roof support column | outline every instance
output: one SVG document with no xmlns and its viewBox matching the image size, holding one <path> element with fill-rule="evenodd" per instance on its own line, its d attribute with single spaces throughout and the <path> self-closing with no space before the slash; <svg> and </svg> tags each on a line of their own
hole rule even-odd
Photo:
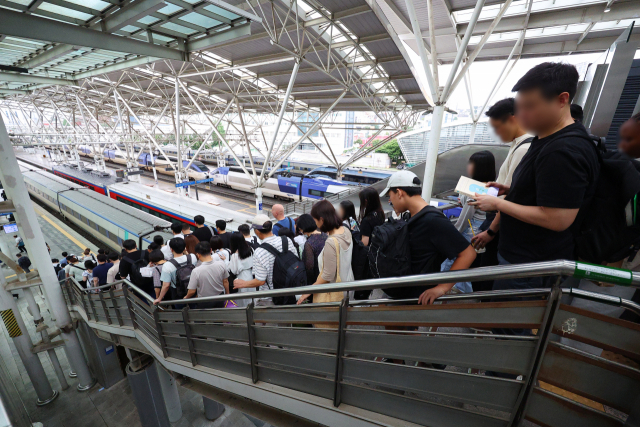
<svg viewBox="0 0 640 427">
<path fill-rule="evenodd" d="M 424 200 L 429 201 L 431 196 L 435 173 L 438 155 L 438 150 L 444 114 L 444 105 L 436 105 L 433 112 L 432 119 L 431 129 L 429 133 L 429 138 L 426 156 L 425 171 L 422 186 L 422 196 Z"/>
<path fill-rule="evenodd" d="M 420 27 L 413 2 L 413 0 L 405 0 L 415 39 L 418 46 L 419 55 L 421 60 L 433 101 L 436 102 L 438 99 L 438 88 L 436 85 L 430 66 L 421 32 Z M 437 64 L 433 65 L 437 67 Z"/>
<path fill-rule="evenodd" d="M 56 325 L 60 330 L 70 364 L 72 368 L 77 374 L 79 381 L 78 390 L 83 391 L 88 390 L 97 382 L 92 376 L 86 364 L 85 358 L 73 325 L 70 314 L 54 269 L 50 261 L 50 256 L 45 244 L 45 240 L 38 222 L 34 208 L 25 184 L 3 120 L 0 115 L 0 176 L 8 197 L 14 203 L 16 221 L 21 229 L 26 247 L 42 281 L 49 306 L 55 319 Z"/>
<path fill-rule="evenodd" d="M 295 82 L 300 65 L 300 60 L 296 59 L 288 85 L 284 97 L 276 124 L 273 137 L 268 148 L 268 153 L 264 163 L 265 163 L 260 176 L 257 182 L 257 187 L 264 185 L 264 178 L 266 170 L 266 165 L 271 161 L 271 157 L 282 121 L 285 114 L 289 99 Z M 259 213 L 261 213 L 261 209 L 259 209 Z"/>
</svg>

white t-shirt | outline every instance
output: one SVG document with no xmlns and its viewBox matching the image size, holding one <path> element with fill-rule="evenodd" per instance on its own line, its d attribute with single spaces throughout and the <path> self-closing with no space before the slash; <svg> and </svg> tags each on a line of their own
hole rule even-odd
<svg viewBox="0 0 640 427">
<path fill-rule="evenodd" d="M 168 240 L 165 245 L 160 248 L 162 249 L 160 249 L 164 256 L 164 259 L 167 261 L 171 259 L 173 259 L 173 254 L 169 245 L 169 244 Z M 184 235 L 181 233 L 182 234 L 175 235 L 171 238 L 180 238 L 184 239 Z"/>
</svg>

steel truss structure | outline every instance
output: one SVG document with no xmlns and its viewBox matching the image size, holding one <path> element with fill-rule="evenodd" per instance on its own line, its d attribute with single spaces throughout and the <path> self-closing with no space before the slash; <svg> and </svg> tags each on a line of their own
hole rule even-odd
<svg viewBox="0 0 640 427">
<path fill-rule="evenodd" d="M 59 144 L 66 159 L 65 145 L 71 146 L 70 158 L 78 160 L 77 145 L 97 144 L 100 149 L 124 144 L 128 166 L 133 168 L 142 149 L 164 153 L 163 142 L 173 142 L 180 152 L 211 150 L 219 157 L 230 153 L 250 178 L 256 189 L 257 206 L 261 206 L 261 187 L 302 142 L 311 143 L 326 160 L 340 170 L 412 127 L 430 107 L 406 62 L 405 53 L 399 50 L 368 5 L 345 10 L 332 10 L 316 0 L 299 1 L 254 1 L 235 4 L 213 3 L 237 14 L 239 23 L 225 32 L 244 28 L 243 33 L 201 50 L 193 49 L 203 43 L 198 38 L 168 43 L 165 47 L 187 52 L 189 61 L 138 57 L 91 70 L 84 69 L 55 78 L 1 74 L 8 81 L 18 81 L 24 85 L 4 89 L 5 96 L 0 107 L 9 111 L 16 121 L 7 125 L 17 144 Z M 364 145 L 341 163 L 326 139 L 325 129 L 339 127 L 337 111 L 371 111 L 376 117 L 375 143 Z M 376 35 L 359 36 L 361 29 L 348 26 L 349 18 L 367 19 Z M 172 162 L 178 183 L 187 178 L 182 161 Z M 37 58 L 65 45 L 59 44 L 22 62 L 35 64 Z M 253 158 L 260 155 L 271 168 L 257 169 Z M 170 123 L 174 131 L 169 135 L 162 135 L 159 123 Z M 297 140 L 287 140 L 286 136 L 292 128 L 302 134 Z M 266 123 L 276 127 L 273 135 L 267 139 L 264 129 Z M 139 38 L 141 31 L 135 30 L 122 40 Z M 192 8 L 202 13 L 206 1 Z M 150 27 L 152 41 L 155 29 Z M 144 1 L 136 0 L 131 7 Z"/>
</svg>

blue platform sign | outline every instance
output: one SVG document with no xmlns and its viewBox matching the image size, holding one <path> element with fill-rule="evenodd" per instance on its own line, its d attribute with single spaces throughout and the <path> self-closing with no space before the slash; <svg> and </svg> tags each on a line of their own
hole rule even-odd
<svg viewBox="0 0 640 427">
<path fill-rule="evenodd" d="M 177 183 L 176 182 L 175 187 L 186 187 L 192 185 L 207 183 L 209 183 L 213 181 L 213 178 L 210 178 L 201 180 L 193 181 L 188 181 L 180 183 Z"/>
</svg>

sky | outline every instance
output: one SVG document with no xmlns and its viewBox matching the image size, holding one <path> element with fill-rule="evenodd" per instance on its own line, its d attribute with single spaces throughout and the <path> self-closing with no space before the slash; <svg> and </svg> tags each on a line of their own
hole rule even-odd
<svg viewBox="0 0 640 427">
<path fill-rule="evenodd" d="M 519 60 L 501 86 L 493 96 L 488 106 L 496 101 L 513 95 L 511 89 L 522 75 L 539 63 L 560 61 L 577 65 L 581 63 L 591 63 L 597 60 L 604 52 L 597 53 L 577 54 L 536 58 L 524 58 Z M 499 60 L 495 61 L 475 61 L 470 68 L 472 94 L 474 106 L 483 106 L 498 76 L 504 67 L 506 60 Z M 453 110 L 470 108 L 465 88 L 464 82 L 461 82 L 450 96 L 447 106 Z M 419 56 L 411 49 L 406 46 L 410 57 L 416 69 L 424 82 L 424 87 L 428 87 Z M 440 85 L 443 86 L 452 67 L 449 63 L 438 67 Z M 635 56 L 640 59 L 640 50 Z"/>
</svg>

